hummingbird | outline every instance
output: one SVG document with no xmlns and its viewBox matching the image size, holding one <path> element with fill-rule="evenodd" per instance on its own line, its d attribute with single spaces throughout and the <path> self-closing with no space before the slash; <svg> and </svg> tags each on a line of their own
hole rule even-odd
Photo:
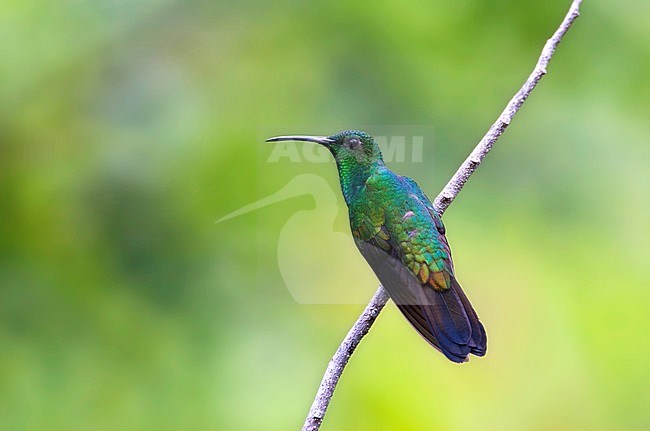
<svg viewBox="0 0 650 431">
<path fill-rule="evenodd" d="M 342 193 L 349 211 L 350 229 L 357 247 L 395 304 L 418 333 L 452 362 L 461 363 L 469 360 L 469 355 L 484 356 L 487 349 L 487 337 L 483 325 L 457 280 L 443 222 L 429 199 L 413 179 L 397 174 L 386 167 L 377 142 L 370 134 L 357 130 L 348 130 L 329 136 L 281 136 L 269 138 L 266 142 L 293 141 L 305 141 L 322 145 L 332 154 L 337 166 Z"/>
</svg>

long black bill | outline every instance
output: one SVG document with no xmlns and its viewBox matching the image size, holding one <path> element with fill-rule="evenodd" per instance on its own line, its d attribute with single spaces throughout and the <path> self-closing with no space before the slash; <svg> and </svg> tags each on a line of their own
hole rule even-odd
<svg viewBox="0 0 650 431">
<path fill-rule="evenodd" d="M 327 146 L 335 141 L 325 136 L 314 136 L 296 135 L 294 136 L 279 136 L 270 138 L 265 141 L 268 142 L 291 141 L 301 141 L 312 142 Z"/>
</svg>

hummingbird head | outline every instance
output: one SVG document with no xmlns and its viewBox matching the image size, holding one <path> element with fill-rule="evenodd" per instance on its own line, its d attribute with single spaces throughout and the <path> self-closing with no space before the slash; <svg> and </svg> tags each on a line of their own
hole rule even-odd
<svg viewBox="0 0 650 431">
<path fill-rule="evenodd" d="M 357 195 L 375 168 L 383 166 L 384 164 L 381 152 L 377 143 L 371 135 L 362 131 L 354 130 L 340 132 L 330 136 L 280 136 L 267 139 L 267 142 L 288 141 L 304 141 L 317 143 L 326 147 L 334 157 L 338 169 L 341 187 L 345 200 L 348 205 Z"/>
<path fill-rule="evenodd" d="M 383 163 L 382 155 L 378 145 L 374 138 L 369 134 L 365 132 L 357 130 L 346 130 L 330 136 L 306 136 L 302 135 L 290 136 L 280 136 L 267 139 L 266 142 L 289 141 L 301 141 L 314 142 L 325 146 L 333 156 L 339 165 L 343 164 L 353 166 L 369 166 L 378 163 Z"/>
</svg>

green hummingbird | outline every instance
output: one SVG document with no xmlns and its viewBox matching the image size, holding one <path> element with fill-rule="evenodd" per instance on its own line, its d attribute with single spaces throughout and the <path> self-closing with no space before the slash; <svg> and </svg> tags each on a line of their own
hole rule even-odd
<svg viewBox="0 0 650 431">
<path fill-rule="evenodd" d="M 457 363 L 466 362 L 470 354 L 484 356 L 487 348 L 486 332 L 475 311 L 457 281 L 443 223 L 431 202 L 414 180 L 397 174 L 386 167 L 378 144 L 372 136 L 362 131 L 350 130 L 330 136 L 281 136 L 270 138 L 266 142 L 289 141 L 305 141 L 317 143 L 327 148 L 336 161 L 343 196 L 348 207 L 351 231 L 356 245 L 396 305 L 415 329 L 435 348 L 440 351 L 450 360 Z"/>
</svg>

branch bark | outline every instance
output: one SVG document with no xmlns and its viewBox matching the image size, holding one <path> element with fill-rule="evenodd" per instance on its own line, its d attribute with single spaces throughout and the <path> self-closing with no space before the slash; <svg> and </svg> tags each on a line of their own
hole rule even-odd
<svg viewBox="0 0 650 431">
<path fill-rule="evenodd" d="M 580 14 L 579 10 L 582 0 L 574 0 L 562 22 L 550 39 L 546 43 L 533 70 L 523 85 L 510 101 L 498 118 L 433 202 L 435 208 L 441 216 L 459 193 L 469 178 L 482 162 L 487 154 L 508 126 L 513 118 L 537 84 L 546 73 L 548 64 L 563 37 Z M 302 431 L 315 431 L 319 429 L 337 384 L 344 369 L 354 351 L 362 339 L 368 332 L 390 297 L 380 285 L 373 297 L 342 342 L 329 363 L 303 427 Z"/>
</svg>

